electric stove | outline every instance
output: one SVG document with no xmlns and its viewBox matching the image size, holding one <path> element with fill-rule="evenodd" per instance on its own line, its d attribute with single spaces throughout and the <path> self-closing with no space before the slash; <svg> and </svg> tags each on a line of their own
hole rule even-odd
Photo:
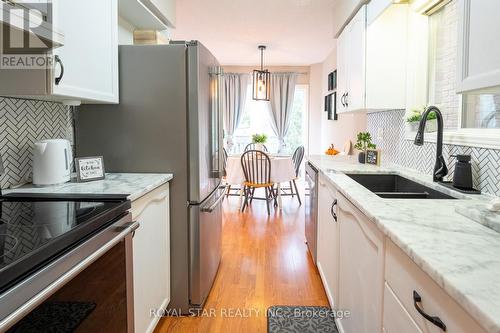
<svg viewBox="0 0 500 333">
<path fill-rule="evenodd" d="M 125 195 L 65 195 L 11 194 L 0 197 L 0 294 L 31 274 L 80 244 L 125 215 L 131 206 Z"/>
</svg>

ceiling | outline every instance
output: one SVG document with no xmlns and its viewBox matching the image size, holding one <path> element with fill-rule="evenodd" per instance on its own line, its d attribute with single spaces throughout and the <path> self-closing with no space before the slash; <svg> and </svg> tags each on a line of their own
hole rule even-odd
<svg viewBox="0 0 500 333">
<path fill-rule="evenodd" d="M 255 65 L 259 63 L 259 52 L 256 46 L 263 44 L 268 46 L 264 56 L 265 66 L 282 65 L 309 65 L 315 63 L 322 62 L 333 49 L 335 44 L 333 37 L 332 10 L 334 0 L 177 0 L 177 9 L 176 28 L 171 33 L 173 39 L 182 40 L 198 39 L 210 49 L 222 65 Z"/>
</svg>

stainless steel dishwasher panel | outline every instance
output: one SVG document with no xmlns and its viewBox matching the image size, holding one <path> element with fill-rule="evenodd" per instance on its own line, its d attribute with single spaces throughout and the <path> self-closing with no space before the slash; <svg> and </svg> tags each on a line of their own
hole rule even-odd
<svg viewBox="0 0 500 333">
<path fill-rule="evenodd" d="M 312 259 L 316 264 L 317 254 L 317 236 L 318 214 L 318 190 L 317 186 L 318 180 L 318 170 L 311 164 L 307 161 L 305 168 L 306 190 L 307 195 L 305 197 L 305 233 L 307 245 L 311 254 Z"/>
</svg>

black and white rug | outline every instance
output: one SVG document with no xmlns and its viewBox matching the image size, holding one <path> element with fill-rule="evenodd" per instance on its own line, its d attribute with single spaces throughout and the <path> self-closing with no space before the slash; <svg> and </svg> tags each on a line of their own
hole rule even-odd
<svg viewBox="0 0 500 333">
<path fill-rule="evenodd" d="M 268 332 L 269 333 L 339 333 L 335 324 L 335 316 L 333 311 L 329 307 L 307 306 L 272 306 L 267 310 Z"/>
<path fill-rule="evenodd" d="M 70 333 L 75 331 L 75 330 L 81 323 L 95 308 L 97 304 L 85 302 L 45 302 L 29 314 L 9 330 L 8 333 Z"/>
</svg>

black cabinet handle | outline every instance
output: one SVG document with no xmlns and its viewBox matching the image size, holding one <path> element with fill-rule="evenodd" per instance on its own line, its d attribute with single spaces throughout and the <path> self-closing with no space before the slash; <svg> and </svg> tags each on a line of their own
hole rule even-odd
<svg viewBox="0 0 500 333">
<path fill-rule="evenodd" d="M 343 106 L 346 106 L 344 101 L 345 95 L 345 93 L 344 93 L 341 98 L 341 102 Z"/>
<path fill-rule="evenodd" d="M 421 296 L 415 291 L 413 291 L 413 295 L 414 305 L 416 309 L 425 319 L 429 321 L 433 324 L 438 327 L 443 331 L 446 331 L 446 326 L 442 320 L 439 317 L 435 316 L 431 316 L 426 313 L 420 308 L 418 303 L 422 302 Z"/>
<path fill-rule="evenodd" d="M 64 67 L 62 61 L 58 55 L 55 55 L 54 58 L 55 62 L 60 64 L 61 71 L 59 76 L 55 78 L 55 84 L 58 85 L 61 81 L 63 77 L 64 73 Z"/>
<path fill-rule="evenodd" d="M 348 107 L 348 100 L 347 102 L 348 95 L 348 91 L 345 96 L 345 106 Z"/>
<path fill-rule="evenodd" d="M 335 208 L 337 204 L 337 199 L 335 199 L 332 204 L 331 209 L 331 211 L 330 211 L 333 218 L 336 223 L 337 221 L 337 215 L 335 211 Z"/>
</svg>

